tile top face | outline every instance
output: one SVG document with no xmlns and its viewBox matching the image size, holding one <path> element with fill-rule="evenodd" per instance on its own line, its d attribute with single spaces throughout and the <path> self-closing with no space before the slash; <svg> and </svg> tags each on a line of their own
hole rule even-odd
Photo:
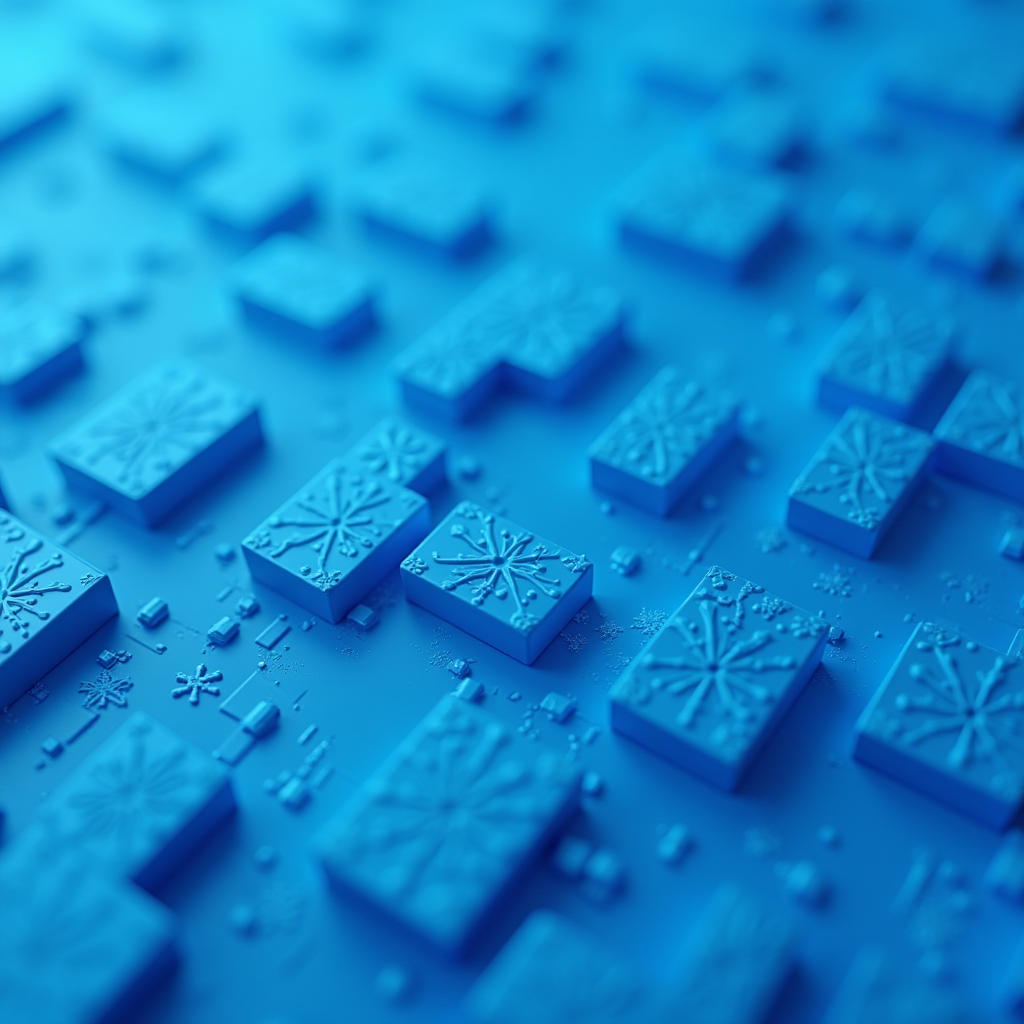
<svg viewBox="0 0 1024 1024">
<path fill-rule="evenodd" d="M 249 393 L 195 365 L 181 360 L 167 360 L 141 375 L 55 440 L 52 450 L 59 461 L 128 498 L 138 500 L 151 493 L 257 410 L 256 400 Z"/>
<path fill-rule="evenodd" d="M 1002 380 L 987 371 L 977 369 L 967 380 L 935 430 L 935 436 L 939 440 L 1006 463 L 1010 467 L 1024 469 L 1024 392 L 1015 382 Z"/>
<path fill-rule="evenodd" d="M 0 332 L 4 340 L 0 348 L 0 388 L 15 388 L 30 374 L 43 368 L 69 349 L 79 344 L 86 332 L 84 322 L 78 317 L 62 311 L 26 303 L 0 305 Z"/>
</svg>

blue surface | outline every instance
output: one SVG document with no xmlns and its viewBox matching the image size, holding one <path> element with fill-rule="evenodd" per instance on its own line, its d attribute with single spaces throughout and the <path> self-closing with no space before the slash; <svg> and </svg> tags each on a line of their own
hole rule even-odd
<svg viewBox="0 0 1024 1024">
<path fill-rule="evenodd" d="M 79 593 L 80 579 L 107 580 L 114 600 L 89 636 L 64 621 L 30 619 L 43 661 L 0 699 L 0 871 L 137 711 L 231 784 L 237 812 L 219 825 L 182 829 L 197 842 L 146 892 L 113 879 L 120 893 L 160 901 L 180 936 L 177 973 L 162 973 L 161 939 L 121 972 L 97 929 L 90 977 L 137 1024 L 468 1024 L 474 1009 L 466 999 L 536 911 L 548 911 L 574 931 L 554 931 L 551 965 L 597 950 L 664 1006 L 710 899 L 724 883 L 790 933 L 787 981 L 754 1008 L 765 1024 L 820 1024 L 864 949 L 886 968 L 856 973 L 859 1005 L 938 1005 L 972 1024 L 1008 1024 L 1024 906 L 1014 897 L 1019 810 L 1004 828 L 977 817 L 992 808 L 985 780 L 1006 771 L 977 743 L 966 807 L 854 757 L 857 723 L 923 621 L 964 638 L 958 650 L 965 689 L 1000 651 L 1019 657 L 1024 628 L 1020 395 L 1024 387 L 1024 12 L 1015 0 L 0 0 L 0 365 L 45 338 L 65 352 L 28 401 L 0 396 L 0 487 L 27 534 L 67 552 L 33 608 Z M 575 813 L 565 816 L 496 897 L 475 905 L 471 935 L 458 958 L 386 900 L 336 893 L 312 843 L 450 694 L 506 734 L 499 759 L 531 767 L 546 758 L 581 775 Z M 609 694 L 626 671 L 644 674 L 674 630 L 661 631 L 714 564 L 792 607 L 754 612 L 754 593 L 736 638 L 768 631 L 772 641 L 751 656 L 809 658 L 806 681 L 768 668 L 755 675 L 786 686 L 765 716 L 778 716 L 735 789 L 725 790 L 609 725 Z M 587 556 L 589 599 L 531 598 L 526 611 L 551 609 L 530 665 L 506 653 L 447 611 L 497 609 L 509 627 L 515 601 L 435 589 L 437 612 L 406 598 L 400 565 L 445 517 L 466 501 L 552 549 Z M 283 573 L 270 584 L 254 578 L 243 545 L 329 464 L 421 506 L 417 535 L 400 535 L 372 573 L 344 575 L 362 556 L 333 560 L 324 573 L 345 576 L 334 605 L 310 577 L 318 572 L 317 528 L 273 558 L 297 526 L 267 528 L 280 536 L 259 556 Z M 622 492 L 593 485 L 587 451 L 665 367 L 738 405 L 716 446 L 661 507 L 638 504 L 646 446 L 674 442 L 670 421 L 627 455 Z M 185 401 L 238 392 L 245 432 L 218 421 L 173 454 L 159 451 L 139 477 L 150 428 L 171 391 L 123 423 L 127 448 L 67 481 L 50 447 L 167 359 L 194 366 L 204 386 Z M 840 461 L 818 463 L 823 530 L 787 526 L 788 491 L 852 406 L 935 442 L 933 462 L 898 480 L 886 499 L 851 497 Z M 705 971 L 707 1005 L 721 1006 L 759 969 L 737 930 Z M 878 317 L 824 395 L 822 368 L 879 295 L 896 316 L 893 338 Z M 61 978 L 62 945 L 45 937 L 18 945 L 37 977 Z M 238 286 L 241 271 L 279 241 L 293 250 L 259 277 L 251 308 Z M 31 913 L 47 867 L 18 868 L 17 914 Z M 75 1000 L 81 981 L 53 982 L 52 994 L 102 1020 L 105 1008 Z M 527 997 L 531 1019 L 558 1012 L 557 992 Z M 935 780 L 964 775 L 929 741 Z M 881 535 L 849 519 L 873 508 L 893 524 Z M 815 640 L 775 628 L 798 621 L 828 623 Z M 435 778 L 417 762 L 407 768 L 410 793 Z M 0 1019 L 17 1018 L 8 981 L 0 984 Z M 26 334 L 5 318 L 46 310 Z M 501 827 L 480 829 L 481 843 L 501 842 Z"/>
</svg>

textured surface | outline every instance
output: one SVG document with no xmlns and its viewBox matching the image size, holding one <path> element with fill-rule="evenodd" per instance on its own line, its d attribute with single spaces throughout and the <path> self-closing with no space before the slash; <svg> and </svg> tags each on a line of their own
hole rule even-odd
<svg viewBox="0 0 1024 1024">
<path fill-rule="evenodd" d="M 190 763 L 229 777 L 238 811 L 221 825 L 169 805 L 144 856 L 170 848 L 160 884 L 111 883 L 166 907 L 182 940 L 178 974 L 157 984 L 143 947 L 90 945 L 90 976 L 114 1002 L 141 977 L 139 1024 L 471 1021 L 467 995 L 537 910 L 558 914 L 547 1008 L 601 957 L 670 1007 L 711 895 L 726 883 L 789 933 L 787 982 L 750 1004 L 770 1024 L 797 1024 L 939 1004 L 977 1024 L 1006 1024 L 1021 988 L 1012 959 L 1024 936 L 1013 801 L 1000 795 L 1021 748 L 1002 688 L 1021 672 L 1010 665 L 979 707 L 979 678 L 1024 637 L 1022 375 L 1024 13 L 1014 0 L 725 0 L 712 4 L 650 0 L 0 0 L 0 493 L 29 536 L 69 554 L 40 580 L 67 586 L 16 613 L 44 643 L 48 661 L 0 701 L 0 874 L 38 815 L 57 811 L 134 714 L 145 713 Z M 312 845 L 449 693 L 509 737 L 497 760 L 580 769 L 579 807 L 494 900 L 494 875 L 474 903 L 472 939 L 451 959 L 394 894 L 336 892 Z M 400 563 L 464 501 L 560 555 L 542 579 L 572 580 L 561 554 L 586 555 L 592 597 L 573 609 L 522 580 L 523 610 L 553 627 L 522 661 L 406 596 Z M 743 599 L 744 624 L 720 642 L 773 638 L 746 654 L 751 758 L 729 792 L 612 727 L 609 694 L 626 672 L 656 675 L 673 722 L 733 647 L 686 647 L 670 619 L 716 565 L 764 590 Z M 310 511 L 288 507 L 258 553 L 282 574 L 253 579 L 242 544 L 338 458 L 368 486 L 420 505 L 422 521 L 364 578 L 353 573 L 402 516 L 344 518 L 318 490 Z M 885 438 L 934 440 L 933 463 L 917 471 L 855 439 L 807 476 L 826 528 L 805 533 L 786 524 L 789 490 L 853 405 L 888 418 Z M 184 393 L 161 383 L 66 480 L 50 449 L 168 359 L 195 368 Z M 685 408 L 631 405 L 667 366 L 726 411 L 711 457 L 694 465 Z M 110 581 L 120 612 L 85 639 L 37 617 L 91 571 Z M 854 757 L 858 721 L 894 669 L 892 745 L 936 783 Z M 684 481 L 659 507 L 591 481 L 590 448 L 632 406 L 617 452 L 629 484 Z M 735 977 L 757 977 L 737 927 L 705 974 L 704 1006 L 725 1006 Z M 957 636 L 958 691 L 932 651 L 900 652 L 922 622 Z M 487 575 L 437 595 L 512 626 L 513 589 L 471 603 Z M 728 725 L 717 684 L 679 732 L 687 743 Z M 23 947 L 46 979 L 65 969 L 57 919 L 50 938 Z M 447 531 L 421 556 L 430 574 L 468 566 L 428 562 L 473 551 Z M 427 749 L 402 769 L 410 800 L 433 778 Z M 843 527 L 880 535 L 854 519 L 892 524 L 880 544 L 845 545 Z M 16 886 L 19 915 L 49 878 L 41 865 Z M 805 681 L 769 664 L 780 657 L 818 665 Z M 394 848 L 391 881 L 425 851 Z M 736 607 L 704 601 L 717 631 Z M 828 624 L 814 639 L 791 632 L 796 621 Z M 333 606 L 318 582 L 351 583 Z M 980 816 L 996 782 L 999 816 Z"/>
</svg>

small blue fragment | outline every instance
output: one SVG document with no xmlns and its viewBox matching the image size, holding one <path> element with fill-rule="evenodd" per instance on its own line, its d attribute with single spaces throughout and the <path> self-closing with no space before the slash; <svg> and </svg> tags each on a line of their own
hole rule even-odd
<svg viewBox="0 0 1024 1024">
<path fill-rule="evenodd" d="M 378 616 L 375 610 L 363 604 L 358 604 L 347 614 L 347 619 L 355 625 L 364 630 L 368 630 L 378 623 Z"/>
<path fill-rule="evenodd" d="M 217 646 L 225 646 L 231 642 L 239 635 L 240 625 L 237 619 L 229 616 L 223 616 L 207 630 L 207 638 L 209 642 Z"/>
<path fill-rule="evenodd" d="M 540 707 L 548 716 L 551 720 L 560 723 L 565 723 L 575 712 L 578 703 L 575 698 L 551 691 L 541 701 Z"/>
<path fill-rule="evenodd" d="M 610 563 L 612 570 L 623 576 L 630 576 L 639 568 L 641 560 L 639 553 L 633 548 L 621 546 L 612 551 Z"/>
</svg>

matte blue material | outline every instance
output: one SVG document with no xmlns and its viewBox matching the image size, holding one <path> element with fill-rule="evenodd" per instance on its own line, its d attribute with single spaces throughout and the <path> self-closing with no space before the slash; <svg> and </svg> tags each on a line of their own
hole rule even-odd
<svg viewBox="0 0 1024 1024">
<path fill-rule="evenodd" d="M 787 525 L 864 558 L 871 558 L 914 494 L 929 464 L 935 443 L 924 432 L 857 407 L 850 407 L 789 490 Z"/>
<path fill-rule="evenodd" d="M 855 757 L 999 829 L 1013 820 L 1024 799 L 1024 664 L 929 622 L 918 625 L 857 723 Z"/>
<path fill-rule="evenodd" d="M 396 417 L 387 417 L 375 426 L 352 450 L 348 457 L 349 462 L 369 477 L 384 480 L 427 496 L 446 480 L 446 444 L 437 437 Z"/>
<path fill-rule="evenodd" d="M 591 596 L 593 585 L 593 566 L 588 560 L 470 502 L 462 502 L 401 563 L 402 582 L 407 598 L 524 664 L 531 665 Z"/>
<path fill-rule="evenodd" d="M 720 567 L 713 567 L 617 681 L 610 694 L 611 725 L 619 732 L 725 790 L 735 790 L 753 761 L 819 664 L 829 628 L 825 621 Z"/>
<path fill-rule="evenodd" d="M 538 750 L 473 705 L 450 696 L 442 700 L 325 828 L 315 844 L 331 882 L 368 900 L 448 954 L 461 955 L 504 896 L 531 867 L 579 806 L 579 774 L 556 755 Z M 492 830 L 493 836 L 479 847 L 476 833 Z"/>
<path fill-rule="evenodd" d="M 119 611 L 109 577 L 7 512 L 0 512 L 0 683 L 0 707 L 7 707 Z"/>
<path fill-rule="evenodd" d="M 959 272 L 981 280 L 996 272 L 1002 257 L 1002 228 L 1000 222 L 982 207 L 954 199 L 943 202 L 925 222 L 916 240 L 916 245 L 926 259 L 937 267 Z"/>
<path fill-rule="evenodd" d="M 82 341 L 89 332 L 83 319 L 73 315 L 24 303 L 0 308 L 0 333 L 4 341 L 0 349 L 0 397 L 9 396 L 18 401 L 30 401 L 46 394 L 64 379 L 78 373 L 83 367 Z"/>
</svg>

